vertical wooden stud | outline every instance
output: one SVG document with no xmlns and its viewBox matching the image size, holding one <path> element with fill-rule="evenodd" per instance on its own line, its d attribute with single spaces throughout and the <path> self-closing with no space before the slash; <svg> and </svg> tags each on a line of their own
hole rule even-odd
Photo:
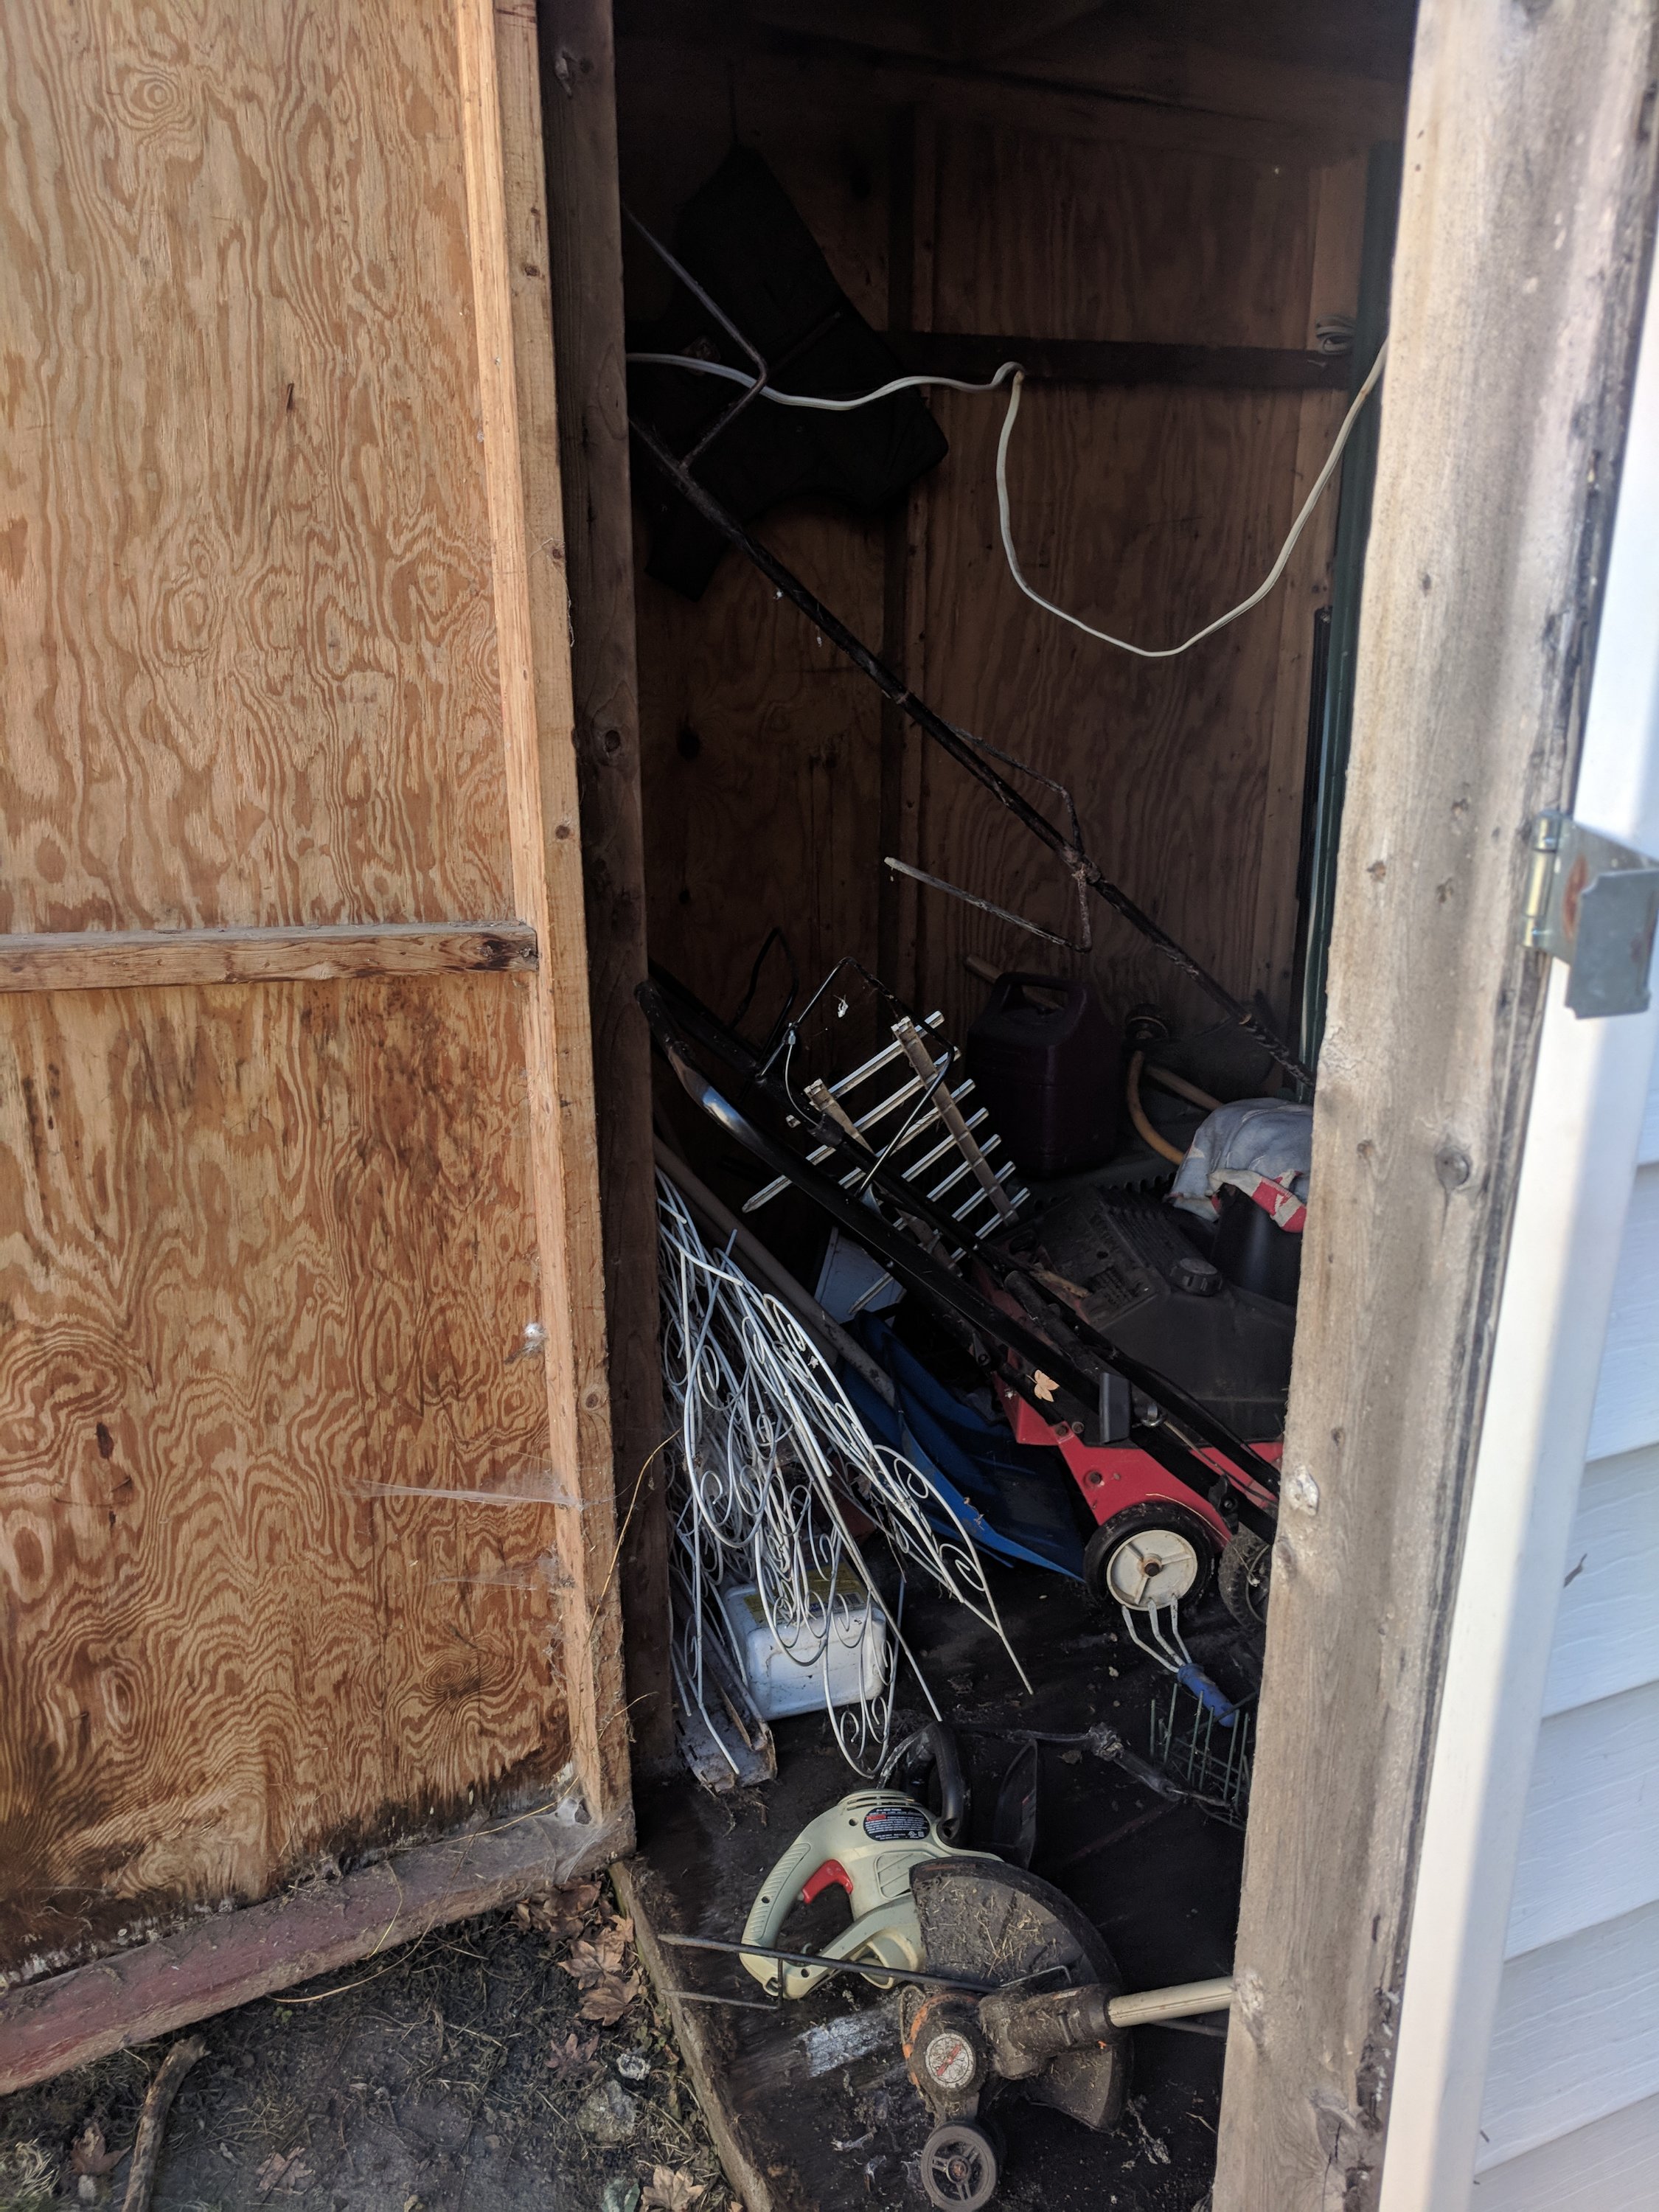
<svg viewBox="0 0 1659 2212">
<path fill-rule="evenodd" d="M 551 1460 L 571 1498 L 557 1510 L 565 1680 L 576 1770 L 594 1819 L 610 1818 L 629 1791 L 605 1334 L 603 1263 L 571 667 L 535 21 L 531 11 L 495 11 L 487 0 L 457 0 L 464 140 L 514 889 L 520 915 L 536 927 L 542 959 L 527 995 L 526 1045 Z"/>
<path fill-rule="evenodd" d="M 642 823 L 613 39 L 611 0 L 544 0 L 539 14 L 550 260 L 571 627 L 571 644 L 605 1265 L 611 1423 L 623 1529 L 621 1566 L 629 1708 L 636 1763 L 654 1766 L 672 1756 L 668 1578 L 669 1528 L 659 1446 L 663 1432 L 648 1034 L 633 994 L 646 974 L 645 855 Z"/>
<path fill-rule="evenodd" d="M 1280 640 L 1255 919 L 1252 988 L 1265 993 L 1282 1025 L 1289 1024 L 1297 920 L 1296 886 L 1307 752 L 1315 612 L 1329 600 L 1340 487 L 1334 483 L 1310 519 L 1279 586 Z M 1357 301 L 1364 219 L 1366 164 L 1358 159 L 1309 173 L 1313 247 L 1306 344 L 1315 345 L 1315 322 L 1322 313 L 1352 313 Z M 1329 450 L 1348 402 L 1334 394 L 1310 392 L 1300 402 L 1292 501 L 1298 511 Z"/>
<path fill-rule="evenodd" d="M 888 177 L 889 204 L 888 328 L 896 332 L 932 327 L 934 119 L 926 108 L 909 106 L 895 111 L 890 133 Z M 926 479 L 914 485 L 888 516 L 884 539 L 883 658 L 926 694 L 922 671 L 925 566 L 930 488 Z M 921 860 L 923 738 L 904 715 L 884 701 L 880 720 L 881 768 L 878 862 L 890 854 L 916 865 Z M 878 967 L 884 979 L 902 999 L 914 1003 L 924 983 L 921 945 L 926 923 L 916 883 L 882 866 L 878 889 Z"/>
</svg>

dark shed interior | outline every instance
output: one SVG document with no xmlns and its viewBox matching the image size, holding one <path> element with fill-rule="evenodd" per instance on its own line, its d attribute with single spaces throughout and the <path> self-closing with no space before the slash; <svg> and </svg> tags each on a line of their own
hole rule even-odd
<svg viewBox="0 0 1659 2212">
<path fill-rule="evenodd" d="M 1027 371 L 1006 462 L 1012 537 L 1030 588 L 1145 653 L 1118 651 L 1031 603 L 1012 577 L 1000 528 L 997 466 L 1009 395 L 933 389 L 924 403 L 948 450 L 887 502 L 811 489 L 744 507 L 755 534 L 937 713 L 1033 771 L 1019 786 L 1056 820 L 1070 792 L 1083 848 L 1135 903 L 1310 1061 L 1315 1056 L 1376 411 L 1360 415 L 1343 465 L 1261 605 L 1182 653 L 1167 651 L 1237 605 L 1273 568 L 1381 343 L 1413 26 L 1411 6 L 1218 5 L 872 6 L 636 0 L 617 9 L 618 133 L 630 350 L 684 350 L 657 240 L 690 256 L 709 180 L 757 159 L 806 226 L 841 290 L 901 370 L 983 382 L 1006 361 Z M 950 759 L 738 550 L 721 551 L 701 590 L 678 588 L 662 486 L 636 441 L 633 456 L 645 868 L 650 955 L 728 1022 L 745 1006 L 762 948 L 781 931 L 805 994 L 850 958 L 960 1041 L 1005 969 L 1091 981 L 1115 1023 L 1155 1002 L 1178 1064 L 1225 1099 L 1297 1089 L 1159 950 L 1097 900 L 1080 948 L 1078 891 L 1060 861 Z M 871 2008 L 869 1989 L 849 1979 L 773 2015 L 688 2002 L 681 2033 L 728 2119 L 727 2165 L 778 2206 L 904 2201 L 925 2127 L 892 2039 L 875 2032 L 830 2078 L 801 2071 L 811 2037 Z M 1034 1873 L 1063 1887 L 1112 1944 L 1131 1984 L 1228 1972 L 1243 1852 L 1239 1832 L 1047 1752 Z M 1067 1730 L 1104 1720 L 1143 1744 L 1169 1686 L 1105 1607 L 1029 1569 L 997 1569 L 996 1589 L 1036 1691 L 1023 1700 L 1000 1654 L 949 1607 L 919 1607 L 913 1633 L 962 1724 Z M 1024 2106 L 1007 2129 L 1022 2202 L 1192 2212 L 1212 2168 L 1224 2043 L 1202 2028 L 1143 2035 L 1133 2122 L 1103 2138 Z M 772 1807 L 667 1784 L 641 1790 L 635 1882 L 653 1927 L 729 1933 L 793 1827 L 851 1784 L 819 1716 L 780 1723 Z M 659 1122 L 732 1206 L 761 1178 L 661 1081 Z M 1213 1594 L 1186 1622 L 1191 1651 L 1244 1701 L 1255 1683 Z M 785 1205 L 761 1230 L 811 1285 L 823 1233 Z M 677 1953 L 666 1972 L 703 1996 L 733 1986 L 722 1966 Z M 635 411 L 672 410 L 674 369 L 635 374 Z M 786 984 L 775 947 L 754 992 L 752 1026 L 763 1028 Z M 1164 1096 L 1149 1110 L 1184 1144 L 1198 1117 Z M 1000 915 L 884 866 L 889 856 L 1004 910 Z M 973 1837 L 985 1844 L 998 1783 L 985 1769 Z M 844 1914 L 832 1896 L 798 1940 L 822 1942 Z"/>
<path fill-rule="evenodd" d="M 1026 576 L 1042 594 L 1133 643 L 1166 648 L 1234 604 L 1267 573 L 1346 409 L 1351 364 L 1304 365 L 1328 319 L 1358 313 L 1370 149 L 1399 141 L 1412 19 L 1408 7 L 708 8 L 656 1 L 618 9 L 618 108 L 623 202 L 659 238 L 735 144 L 759 153 L 790 196 L 856 308 L 909 365 L 984 378 L 1000 359 L 1035 360 L 1008 463 L 1015 537 Z M 1278 589 L 1257 611 L 1177 659 L 1140 659 L 1096 643 L 1021 598 L 1000 548 L 994 471 L 1002 398 L 938 391 L 928 398 L 950 453 L 885 514 L 863 517 L 823 498 L 784 502 L 761 526 L 782 557 L 939 711 L 1073 790 L 1087 846 L 1109 875 L 1246 1001 L 1263 992 L 1282 1024 L 1291 1022 L 1316 611 L 1330 604 L 1338 496 L 1317 508 Z M 1075 913 L 1063 872 L 921 738 L 737 556 L 728 553 L 696 603 L 641 574 L 638 611 L 650 944 L 714 1006 L 733 1006 L 766 932 L 782 927 L 807 977 L 850 952 L 959 1035 L 983 996 L 963 956 L 1024 966 L 1037 940 L 882 868 L 889 853 L 1065 934 Z M 1185 1020 L 1203 1011 L 1154 951 L 1103 915 L 1090 956 L 1055 956 L 1093 975 L 1109 1006 L 1158 997 Z M 629 319 L 650 316 L 669 284 L 647 246 L 626 236 Z M 653 533 L 638 520 L 641 568 Z"/>
</svg>

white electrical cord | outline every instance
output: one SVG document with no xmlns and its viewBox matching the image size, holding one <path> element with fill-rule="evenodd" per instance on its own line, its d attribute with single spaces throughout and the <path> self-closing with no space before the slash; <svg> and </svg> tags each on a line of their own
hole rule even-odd
<svg viewBox="0 0 1659 2212">
<path fill-rule="evenodd" d="M 830 412 L 849 412 L 909 389 L 933 386 L 969 393 L 988 392 L 1000 388 L 1009 377 L 1021 374 L 1018 362 L 1002 363 L 988 383 L 975 383 L 935 375 L 909 375 L 896 379 L 866 394 L 842 399 L 783 392 L 767 385 L 760 395 L 775 404 Z M 680 368 L 724 379 L 752 388 L 757 380 L 748 372 L 725 363 L 681 355 L 660 353 L 628 353 L 628 363 Z"/>
<path fill-rule="evenodd" d="M 1177 657 L 1254 609 L 1270 593 L 1282 575 L 1309 518 L 1331 480 L 1356 421 L 1381 378 L 1388 349 L 1385 338 L 1368 374 L 1353 398 L 1324 463 L 1265 580 L 1249 597 L 1179 644 L 1167 648 L 1148 648 L 1127 641 L 1091 625 L 1038 593 L 1023 576 L 1014 544 L 1007 477 L 1007 453 L 1019 408 L 1024 372 L 1015 362 L 1004 362 L 988 382 L 975 383 L 939 376 L 914 375 L 899 378 L 868 393 L 843 400 L 781 392 L 767 386 L 759 395 L 775 404 L 830 412 L 848 412 L 908 389 L 935 386 L 970 393 L 993 392 L 1012 377 L 1012 387 L 997 448 L 996 483 L 1002 545 L 1011 575 L 1020 591 L 1037 606 L 1091 638 L 1139 658 L 1155 659 Z M 715 376 L 752 388 L 757 380 L 732 365 L 672 353 L 632 353 L 626 357 L 630 363 L 678 368 Z"/>
<path fill-rule="evenodd" d="M 998 447 L 996 477 L 1002 544 L 1012 576 L 1021 591 L 1036 605 L 1090 636 L 1134 656 L 1154 660 L 1178 656 L 1251 611 L 1267 597 L 1281 577 L 1306 523 L 1333 476 L 1355 422 L 1381 376 L 1388 349 L 1385 339 L 1369 373 L 1352 402 L 1324 464 L 1266 578 L 1249 597 L 1177 645 L 1165 648 L 1148 648 L 1128 642 L 1092 626 L 1042 596 L 1028 583 L 1020 569 L 1013 543 L 1006 471 L 1009 443 L 1019 406 L 1023 374 L 1016 376 Z"/>
</svg>

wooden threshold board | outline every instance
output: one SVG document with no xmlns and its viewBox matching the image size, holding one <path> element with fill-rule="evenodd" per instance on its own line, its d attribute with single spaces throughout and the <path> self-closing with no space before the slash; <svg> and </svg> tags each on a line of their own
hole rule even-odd
<svg viewBox="0 0 1659 2212">
<path fill-rule="evenodd" d="M 110 2054 L 415 1940 L 434 1929 L 557 1887 L 607 1864 L 632 1845 L 632 1819 L 626 1808 L 607 1823 L 571 1822 L 547 1811 L 503 1816 L 492 1826 L 411 1847 L 329 1883 L 306 1884 L 275 1899 L 228 1912 L 212 1912 L 174 1934 L 42 1980 L 0 1992 L 0 2096 Z"/>
<path fill-rule="evenodd" d="M 535 931 L 518 920 L 252 928 L 198 928 L 164 931 L 100 931 L 0 935 L 0 992 L 62 991 L 288 980 L 316 980 L 462 971 L 533 969 L 538 958 Z"/>
</svg>

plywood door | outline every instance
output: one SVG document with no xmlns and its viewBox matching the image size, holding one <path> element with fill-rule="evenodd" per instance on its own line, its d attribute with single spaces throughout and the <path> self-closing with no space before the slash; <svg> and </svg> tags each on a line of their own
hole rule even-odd
<svg viewBox="0 0 1659 2212">
<path fill-rule="evenodd" d="M 0 1967 L 69 1958 L 188 1904 L 258 1896 L 304 1863 L 549 1789 L 567 1762 L 596 1815 L 625 1798 L 592 1101 L 532 24 L 472 3 L 411 10 L 384 0 L 16 3 L 0 13 Z M 99 976 L 65 940 L 106 932 L 128 988 L 69 988 Z M 323 933 L 343 924 L 363 932 L 344 978 Z"/>
</svg>

